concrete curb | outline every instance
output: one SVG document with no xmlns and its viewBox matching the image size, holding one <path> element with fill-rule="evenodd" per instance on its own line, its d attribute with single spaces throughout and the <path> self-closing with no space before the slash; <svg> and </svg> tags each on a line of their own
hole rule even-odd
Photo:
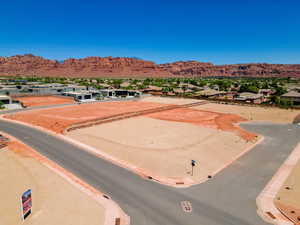
<svg viewBox="0 0 300 225">
<path fill-rule="evenodd" d="M 118 159 L 100 150 L 70 138 L 66 136 L 46 129 L 42 127 L 15 120 L 4 118 L 5 115 L 0 115 L 0 119 L 10 122 L 18 124 L 36 129 L 53 136 L 57 137 L 66 142 L 82 149 L 97 156 L 98 157 L 102 158 L 130 171 L 140 176 L 145 179 L 149 179 L 162 184 L 177 187 L 188 187 L 192 185 L 193 181 L 190 179 L 178 179 L 161 177 L 141 168 L 139 168 L 134 165 L 130 164 L 123 160 Z"/>
<path fill-rule="evenodd" d="M 114 157 L 97 148 L 90 146 L 70 138 L 58 133 L 46 129 L 42 127 L 15 120 L 10 119 L 8 118 L 4 118 L 5 115 L 1 115 L 0 118 L 7 121 L 26 126 L 42 131 L 50 135 L 58 137 L 62 140 L 69 143 L 97 156 L 113 163 L 114 164 L 126 169 L 142 177 L 142 178 L 151 180 L 158 183 L 169 186 L 179 188 L 185 188 L 206 182 L 210 178 L 203 179 L 197 182 L 193 181 L 191 178 L 187 178 L 179 179 L 160 176 L 142 168 L 140 168 L 123 160 Z M 231 160 L 230 162 L 213 172 L 211 176 L 214 176 L 221 171 L 229 166 L 235 161 L 255 147 L 258 144 L 262 142 L 264 138 L 262 137 L 260 140 L 254 143 L 243 151 L 238 155 Z"/>
<path fill-rule="evenodd" d="M 124 213 L 122 209 L 108 196 L 102 193 L 86 183 L 54 162 L 45 157 L 35 150 L 21 141 L 14 137 L 2 131 L 0 131 L 4 136 L 8 137 L 12 140 L 22 144 L 27 147 L 31 157 L 39 161 L 43 165 L 64 179 L 69 183 L 74 186 L 78 189 L 83 192 L 96 201 L 105 208 L 105 218 L 104 225 L 114 225 L 118 223 L 116 221 L 120 219 L 120 225 L 130 225 L 130 217 Z"/>
<path fill-rule="evenodd" d="M 225 165 L 217 170 L 211 175 L 214 176 L 229 166 L 233 163 L 238 159 L 250 151 L 256 146 L 260 144 L 264 141 L 265 138 L 262 136 L 258 136 L 259 138 L 259 140 L 258 140 L 251 145 L 246 148 L 246 149 L 236 156 L 229 162 Z"/>
<path fill-rule="evenodd" d="M 293 225 L 294 223 L 292 222 L 279 211 L 274 204 L 274 200 L 276 196 L 283 184 L 290 174 L 300 158 L 300 142 L 293 151 L 282 165 L 275 174 L 263 190 L 256 199 L 256 203 L 258 208 L 257 212 L 264 220 L 270 223 L 277 225 Z"/>
</svg>

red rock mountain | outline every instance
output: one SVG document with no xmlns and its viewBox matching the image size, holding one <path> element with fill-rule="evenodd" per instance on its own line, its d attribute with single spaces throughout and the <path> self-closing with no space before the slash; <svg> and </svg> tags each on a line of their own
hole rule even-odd
<svg viewBox="0 0 300 225">
<path fill-rule="evenodd" d="M 205 63 L 194 61 L 168 63 L 166 64 L 156 64 L 153 62 L 134 58 L 110 57 L 89 57 L 81 59 L 68 59 L 63 62 L 59 62 L 55 60 L 51 60 L 29 54 L 24 55 L 18 55 L 10 57 L 0 57 L 0 75 L 9 75 L 13 76 L 17 75 L 28 76 L 49 76 L 72 77 L 172 77 L 176 76 L 183 77 L 197 76 L 195 77 L 216 76 L 226 76 L 263 77 L 296 77 L 300 78 L 300 64 L 244 64 L 222 65 L 216 65 L 209 63 Z"/>
</svg>

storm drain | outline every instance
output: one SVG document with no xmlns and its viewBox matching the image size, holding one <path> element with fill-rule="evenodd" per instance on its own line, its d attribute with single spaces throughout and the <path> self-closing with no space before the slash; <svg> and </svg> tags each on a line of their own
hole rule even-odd
<svg viewBox="0 0 300 225">
<path fill-rule="evenodd" d="M 180 203 L 183 210 L 183 211 L 188 213 L 192 212 L 192 206 L 190 202 L 188 201 L 183 201 Z"/>
</svg>

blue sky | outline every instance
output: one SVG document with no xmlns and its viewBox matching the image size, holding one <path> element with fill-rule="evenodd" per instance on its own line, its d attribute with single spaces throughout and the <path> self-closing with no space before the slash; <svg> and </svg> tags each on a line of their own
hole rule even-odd
<svg viewBox="0 0 300 225">
<path fill-rule="evenodd" d="M 9 56 L 17 54 L 31 53 L 45 57 L 60 60 L 71 57 L 78 58 L 89 56 L 117 56 L 138 57 L 160 63 L 182 60 L 195 60 L 220 64 L 252 62 L 287 63 L 300 63 L 300 0 L 211 0 L 207 1 L 197 0 L 105 0 L 59 0 L 46 1 L 36 0 L 15 0 L 13 1 L 2 1 L 0 7 L 0 56 Z"/>
</svg>

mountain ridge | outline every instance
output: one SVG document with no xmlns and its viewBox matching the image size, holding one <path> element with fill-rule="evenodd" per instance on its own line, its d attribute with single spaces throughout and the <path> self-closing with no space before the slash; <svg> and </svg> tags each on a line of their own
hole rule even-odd
<svg viewBox="0 0 300 225">
<path fill-rule="evenodd" d="M 29 54 L 18 55 L 7 57 L 0 57 L 0 75 L 7 76 L 33 76 L 66 77 L 205 77 L 209 76 L 240 77 L 293 77 L 300 78 L 300 64 L 279 64 L 257 63 L 228 64 L 224 65 L 217 65 L 207 62 L 199 62 L 194 60 L 186 61 L 179 61 L 170 63 L 158 64 L 151 61 L 141 59 L 134 57 L 103 57 L 93 56 L 79 59 L 71 58 L 64 60 L 53 60 Z"/>
</svg>

